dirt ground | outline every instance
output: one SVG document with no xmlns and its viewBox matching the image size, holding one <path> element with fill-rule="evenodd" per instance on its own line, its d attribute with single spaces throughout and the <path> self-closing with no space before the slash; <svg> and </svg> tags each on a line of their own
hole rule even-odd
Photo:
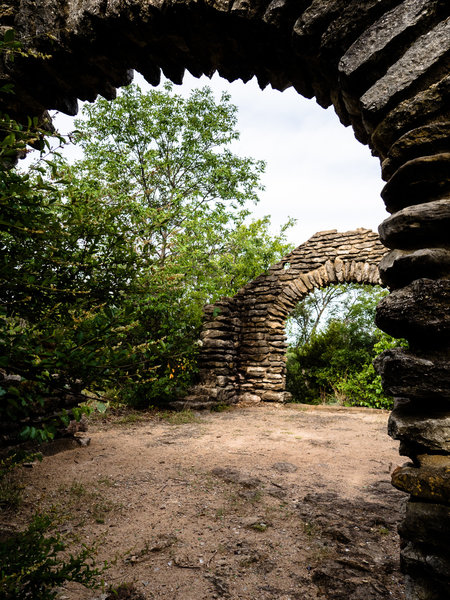
<svg viewBox="0 0 450 600">
<path fill-rule="evenodd" d="M 321 598 L 337 600 L 379 600 L 404 598 L 399 571 L 397 526 L 406 497 L 390 486 L 390 472 L 402 461 L 396 443 L 386 435 L 387 413 L 368 409 L 267 405 L 254 407 L 237 407 L 225 412 L 142 418 L 130 413 L 106 422 L 97 419 L 89 428 L 90 446 L 73 448 L 47 457 L 23 473 L 24 503 L 19 513 L 8 517 L 12 528 L 21 527 L 24 519 L 36 509 L 47 510 L 52 506 L 64 516 L 60 529 L 87 543 L 99 542 L 99 560 L 115 560 L 105 575 L 107 584 L 134 583 L 136 593 L 128 598 L 167 600 L 198 600 L 221 599 L 246 600 L 313 600 Z M 105 599 L 107 593 L 83 590 L 70 585 L 60 591 L 61 600 Z"/>
</svg>

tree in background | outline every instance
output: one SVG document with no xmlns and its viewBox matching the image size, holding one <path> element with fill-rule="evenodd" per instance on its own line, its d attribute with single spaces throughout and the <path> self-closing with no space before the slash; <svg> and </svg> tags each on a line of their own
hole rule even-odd
<svg viewBox="0 0 450 600">
<path fill-rule="evenodd" d="M 291 249 L 285 242 L 285 226 L 279 236 L 270 236 L 268 218 L 248 223 L 248 202 L 256 202 L 264 163 L 232 154 L 227 147 L 236 137 L 236 109 L 225 94 L 217 104 L 208 88 L 194 91 L 187 100 L 172 93 L 172 87 L 146 94 L 129 85 L 112 104 L 102 99 L 84 109 L 86 119 L 77 121 L 77 135 L 85 157 L 72 165 L 54 153 L 39 161 L 25 174 L 16 169 L 1 171 L 1 199 L 4 216 L 1 224 L 2 274 L 0 285 L 2 370 L 2 418 L 20 423 L 26 436 L 52 435 L 55 425 L 51 419 L 86 398 L 86 391 L 101 395 L 112 388 L 123 399 L 138 405 L 157 404 L 184 392 L 195 372 L 196 346 L 203 304 L 234 292 Z M 4 145 L 4 152 L 17 146 L 17 136 Z M 30 413 L 38 414 L 38 423 L 29 421 Z"/>
<path fill-rule="evenodd" d="M 378 302 L 388 292 L 377 286 L 363 286 L 355 284 L 332 286 L 314 291 L 294 309 L 291 320 L 287 329 L 292 341 L 288 350 L 287 373 L 287 389 L 292 393 L 295 400 L 301 402 L 320 403 L 328 399 L 337 400 L 348 405 L 359 405 L 380 408 L 391 408 L 392 400 L 384 396 L 381 385 L 381 379 L 376 374 L 372 365 L 373 358 L 383 350 L 403 343 L 376 329 L 374 323 L 375 309 Z"/>
<path fill-rule="evenodd" d="M 84 108 L 84 118 L 76 121 L 78 139 L 85 157 L 67 169 L 73 181 L 72 198 L 79 198 L 80 188 L 93 195 L 105 214 L 115 218 L 134 253 L 134 291 L 126 295 L 139 309 L 134 312 L 137 325 L 135 333 L 140 341 L 159 340 L 164 352 L 158 358 L 156 377 L 149 385 L 129 388 L 129 401 L 139 404 L 170 399 L 191 381 L 202 306 L 224 295 L 232 295 L 244 284 L 266 269 L 289 250 L 285 240 L 286 223 L 278 237 L 269 235 L 270 220 L 266 218 L 248 223 L 248 204 L 258 202 L 257 192 L 262 189 L 259 179 L 265 165 L 262 161 L 235 156 L 227 147 L 240 136 L 236 130 L 237 110 L 225 93 L 217 103 L 210 88 L 194 90 L 187 99 L 174 93 L 172 84 L 166 84 L 163 91 L 155 90 L 145 93 L 133 85 L 126 87 L 114 102 L 101 100 Z"/>
</svg>

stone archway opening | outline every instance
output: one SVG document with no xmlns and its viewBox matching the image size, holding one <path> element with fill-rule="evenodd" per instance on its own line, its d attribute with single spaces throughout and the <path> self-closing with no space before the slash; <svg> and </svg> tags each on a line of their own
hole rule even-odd
<svg viewBox="0 0 450 600">
<path fill-rule="evenodd" d="M 377 361 L 385 391 L 397 398 L 389 433 L 401 441 L 400 452 L 413 461 L 393 474 L 394 485 L 411 495 L 400 530 L 402 541 L 402 567 L 407 576 L 407 598 L 437 600 L 450 596 L 450 566 L 448 562 L 448 533 L 450 521 L 450 418 L 449 303 L 450 246 L 448 232 L 450 213 L 450 110 L 450 6 L 447 0 L 299 0 L 205 0 L 199 3 L 185 0 L 47 0 L 5 0 L 1 26 L 14 29 L 32 56 L 2 63 L 2 81 L 14 83 L 17 95 L 3 99 L 8 113 L 23 119 L 54 107 L 72 115 L 77 111 L 77 99 L 93 100 L 97 93 L 114 98 L 115 88 L 130 82 L 130 70 L 136 68 L 154 86 L 159 82 L 161 69 L 174 83 L 181 82 L 185 68 L 197 76 L 218 71 L 225 79 L 247 81 L 255 74 L 262 88 L 269 83 L 280 91 L 290 86 L 306 97 L 314 97 L 322 107 L 333 105 L 343 125 L 352 125 L 357 139 L 367 144 L 380 159 L 385 186 L 381 195 L 391 215 L 380 227 L 381 242 L 391 250 L 380 263 L 381 278 L 392 290 L 377 310 L 377 324 L 388 333 L 408 339 L 411 348 L 390 350 Z M 206 316 L 209 334 L 204 336 L 204 362 L 216 376 L 213 382 L 205 379 L 204 398 L 216 397 L 229 402 L 240 393 L 240 375 L 245 367 L 235 354 L 242 330 L 237 311 L 245 295 L 217 303 Z M 336 278 L 343 268 L 338 258 L 331 265 Z M 260 349 L 267 343 L 263 331 L 255 330 L 253 335 L 262 334 Z M 280 288 L 279 296 L 289 303 L 289 296 Z M 323 263 L 312 277 L 322 277 Z M 280 320 L 274 314 L 267 322 Z"/>
<path fill-rule="evenodd" d="M 173 408 L 188 407 L 203 408 L 245 402 L 286 402 L 290 396 L 286 391 L 286 358 L 287 342 L 285 332 L 285 322 L 292 309 L 314 289 L 337 283 L 359 283 L 380 284 L 378 265 L 385 251 L 376 234 L 370 230 L 360 229 L 355 231 L 340 233 L 334 230 L 317 233 L 270 268 L 266 272 L 247 284 L 233 298 L 224 298 L 214 304 L 205 307 L 204 324 L 201 334 L 200 369 L 200 381 L 185 398 L 172 403 Z"/>
<path fill-rule="evenodd" d="M 295 306 L 286 321 L 287 352 L 286 373 L 286 391 L 292 395 L 291 401 L 306 404 L 322 404 L 352 406 L 372 406 L 380 408 L 389 408 L 392 401 L 377 392 L 372 386 L 376 376 L 371 364 L 378 352 L 374 349 L 390 342 L 374 324 L 375 305 L 388 293 L 386 289 L 375 283 L 343 283 L 331 284 L 313 290 Z"/>
</svg>

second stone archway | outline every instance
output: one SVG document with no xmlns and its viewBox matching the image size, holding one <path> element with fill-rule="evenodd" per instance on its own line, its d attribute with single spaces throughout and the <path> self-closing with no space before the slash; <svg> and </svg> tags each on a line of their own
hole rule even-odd
<svg viewBox="0 0 450 600">
<path fill-rule="evenodd" d="M 174 407 L 188 406 L 198 408 L 244 401 L 258 402 L 262 401 L 283 402 L 289 397 L 285 389 L 286 353 L 285 321 L 296 304 L 314 289 L 337 283 L 358 283 L 375 285 L 380 283 L 378 265 L 386 250 L 382 245 L 376 233 L 365 229 L 340 233 L 335 230 L 316 233 L 313 237 L 290 253 L 266 272 L 247 284 L 233 298 L 223 298 L 214 304 L 205 306 L 203 328 L 201 334 L 200 369 L 200 380 L 187 397 L 174 403 Z"/>
</svg>

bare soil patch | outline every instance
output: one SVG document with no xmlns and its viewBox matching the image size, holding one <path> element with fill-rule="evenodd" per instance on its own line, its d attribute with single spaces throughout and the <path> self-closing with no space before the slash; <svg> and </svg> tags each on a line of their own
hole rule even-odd
<svg viewBox="0 0 450 600">
<path fill-rule="evenodd" d="M 390 486 L 390 473 L 400 461 L 397 444 L 386 435 L 387 412 L 360 409 L 313 408 L 300 405 L 266 405 L 249 408 L 239 407 L 220 413 L 195 413 L 192 422 L 176 424 L 150 416 L 142 420 L 131 417 L 90 425 L 91 444 L 48 456 L 23 473 L 25 502 L 18 514 L 10 516 L 8 526 L 19 529 L 34 510 L 48 510 L 52 505 L 64 516 L 60 530 L 75 532 L 84 543 L 99 542 L 99 560 L 115 561 L 106 575 L 107 584 L 134 583 L 135 592 L 125 596 L 132 599 L 185 600 L 231 599 L 236 600 L 314 600 L 320 598 L 339 600 L 379 600 L 404 598 L 399 571 L 397 527 L 405 496 Z M 61 591 L 61 600 L 84 600 L 106 597 L 100 593 L 69 586 Z"/>
</svg>

